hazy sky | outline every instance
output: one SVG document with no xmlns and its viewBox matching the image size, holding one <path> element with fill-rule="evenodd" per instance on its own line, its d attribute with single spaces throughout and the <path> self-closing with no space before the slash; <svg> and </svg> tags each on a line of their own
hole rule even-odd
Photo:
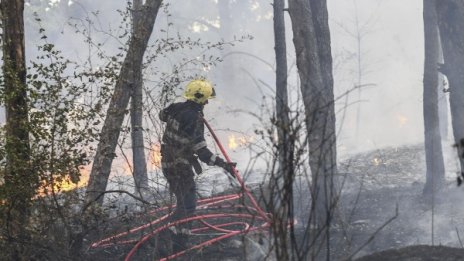
<svg viewBox="0 0 464 261">
<path fill-rule="evenodd" d="M 337 124 L 343 123 L 339 137 L 340 156 L 355 151 L 422 142 L 423 138 L 422 98 L 423 43 L 422 0 L 328 0 L 332 41 L 332 51 L 334 59 L 335 94 L 340 95 L 354 86 L 357 81 L 356 62 L 355 57 L 357 50 L 356 39 L 349 33 L 356 33 L 356 18 L 363 27 L 363 35 L 361 45 L 363 68 L 363 83 L 372 83 L 376 86 L 363 89 L 359 100 L 357 91 L 349 95 L 349 107 L 344 109 L 344 98 L 337 105 Z M 234 58 L 238 68 L 236 72 L 241 84 L 230 87 L 222 85 L 217 86 L 219 97 L 205 110 L 218 129 L 227 129 L 239 131 L 251 136 L 255 126 L 248 114 L 235 114 L 230 112 L 237 109 L 254 112 L 260 109 L 263 94 L 272 93 L 263 84 L 259 90 L 254 81 L 245 71 L 263 83 L 273 86 L 275 78 L 269 65 L 244 55 Z M 115 10 L 124 8 L 124 1 L 62 1 L 55 0 L 48 11 L 44 12 L 47 5 L 43 3 L 39 13 L 45 23 L 54 28 L 51 40 L 64 50 L 67 55 L 83 58 L 87 55 L 86 47 L 66 24 L 70 16 L 83 18 L 86 12 L 100 10 L 99 21 L 102 27 L 116 30 L 121 18 Z M 238 36 L 250 34 L 255 38 L 238 44 L 230 51 L 243 51 L 258 57 L 274 66 L 274 55 L 271 0 L 244 1 L 242 6 L 248 6 L 250 10 L 242 11 L 239 0 L 234 2 L 235 9 L 231 9 L 236 25 L 242 21 L 241 15 L 254 16 L 249 21 L 246 27 L 232 26 L 233 33 Z M 214 7 L 215 0 L 193 0 L 188 2 L 180 1 L 169 1 L 173 22 L 179 26 L 178 30 L 191 31 L 192 36 L 214 41 L 219 37 L 212 31 L 203 28 L 193 20 L 203 20 L 218 26 L 218 12 Z M 292 34 L 287 14 L 288 56 L 290 65 L 294 63 Z M 33 50 L 37 42 L 33 32 L 34 26 L 29 18 L 28 29 L 30 37 L 28 43 L 29 50 Z M 205 75 L 220 83 L 221 68 L 213 68 Z M 166 23 L 166 16 L 160 12 L 153 39 L 158 34 L 161 26 Z M 358 137 L 356 140 L 356 114 L 360 105 L 360 121 Z M 70 6 L 66 12 L 56 12 L 52 9 L 60 4 Z M 296 85 L 296 72 L 293 65 L 289 80 L 291 85 Z M 221 136 L 225 141 L 232 131 L 222 131 Z M 202 3 L 205 8 L 194 8 Z M 243 153 L 237 153 L 240 158 Z"/>
<path fill-rule="evenodd" d="M 357 50 L 356 39 L 348 35 L 346 31 L 356 33 L 356 15 L 360 25 L 364 27 L 361 45 L 362 60 L 364 71 L 363 83 L 372 83 L 376 86 L 362 90 L 361 99 L 361 119 L 362 125 L 358 141 L 364 146 L 371 148 L 387 146 L 394 146 L 405 143 L 415 143 L 423 141 L 422 96 L 423 44 L 422 1 L 416 0 L 405 1 L 397 0 L 335 0 L 329 1 L 333 54 L 336 61 L 336 55 L 346 49 L 349 53 Z M 346 90 L 356 82 L 356 75 L 350 74 L 350 70 L 355 68 L 352 63 L 335 68 L 336 90 Z M 355 129 L 356 125 L 353 117 L 358 105 L 357 104 L 348 110 L 345 137 L 349 140 L 354 134 L 349 129 Z M 355 92 L 352 98 L 357 99 Z"/>
</svg>

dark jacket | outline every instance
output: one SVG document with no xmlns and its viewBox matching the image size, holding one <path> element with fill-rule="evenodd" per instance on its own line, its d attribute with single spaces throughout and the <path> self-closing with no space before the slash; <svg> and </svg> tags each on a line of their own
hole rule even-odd
<svg viewBox="0 0 464 261">
<path fill-rule="evenodd" d="M 203 106 L 192 101 L 185 101 L 187 102 L 174 103 L 161 111 L 159 117 L 162 121 L 167 123 L 165 131 L 162 140 L 163 143 L 161 148 L 162 160 L 162 164 L 163 168 L 168 168 L 173 167 L 178 164 L 188 164 L 193 165 L 198 173 L 197 167 L 195 167 L 196 155 L 202 161 L 210 165 L 216 165 L 219 158 L 208 149 L 204 136 Z"/>
</svg>

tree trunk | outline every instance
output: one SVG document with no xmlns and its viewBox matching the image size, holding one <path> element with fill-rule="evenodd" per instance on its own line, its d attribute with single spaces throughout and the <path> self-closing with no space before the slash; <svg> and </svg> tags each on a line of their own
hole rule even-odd
<svg viewBox="0 0 464 261">
<path fill-rule="evenodd" d="M 274 31 L 276 64 L 276 112 L 275 125 L 277 129 L 278 137 L 277 152 L 278 168 L 277 172 L 273 172 L 270 182 L 270 206 L 273 216 L 272 228 L 273 234 L 276 258 L 278 260 L 290 260 L 288 242 L 288 224 L 289 220 L 293 219 L 292 207 L 293 199 L 294 161 L 293 146 L 294 142 L 290 138 L 291 125 L 290 127 L 287 87 L 287 68 L 285 24 L 284 14 L 285 4 L 285 0 L 274 0 L 273 8 L 274 10 Z"/>
<path fill-rule="evenodd" d="M 305 111 L 305 119 L 309 149 L 309 162 L 312 178 L 312 206 L 310 222 L 325 229 L 326 246 L 327 256 L 329 252 L 329 228 L 336 209 L 337 196 L 337 189 L 335 178 L 337 173 L 336 158 L 336 137 L 334 103 L 332 68 L 332 62 L 328 21 L 327 4 L 325 0 L 318 1 L 302 0 L 289 1 L 289 10 L 292 23 L 298 70 L 301 83 L 301 89 Z M 301 243 L 306 245 L 307 241 Z"/>
<path fill-rule="evenodd" d="M 135 77 L 133 65 L 135 64 L 140 67 L 142 62 L 144 53 L 151 35 L 159 8 L 161 4 L 162 0 L 147 0 L 141 12 L 140 22 L 142 35 L 139 37 L 133 37 L 130 42 L 127 55 L 121 69 L 114 93 L 111 99 L 106 118 L 100 136 L 100 140 L 97 149 L 90 176 L 86 194 L 86 204 L 94 202 L 101 206 L 103 202 L 103 193 L 106 189 L 107 184 L 111 169 L 111 165 L 115 154 L 115 150 L 121 129 L 122 123 L 127 112 L 127 108 L 132 91 L 135 85 L 132 81 Z"/>
<path fill-rule="evenodd" d="M 143 96 L 142 73 L 142 63 L 138 61 L 134 56 L 132 60 L 133 78 L 132 80 L 133 84 L 133 90 L 131 98 L 131 131 L 133 160 L 133 174 L 136 191 L 142 199 L 148 196 L 148 182 L 147 169 L 143 136 Z M 132 37 L 140 39 L 143 37 L 143 28 L 140 22 L 142 7 L 142 0 L 133 0 L 133 26 Z"/>
<path fill-rule="evenodd" d="M 6 166 L 4 190 L 6 198 L 7 212 L 4 220 L 7 239 L 11 244 L 12 260 L 22 260 L 26 258 L 23 254 L 26 245 L 24 241 L 26 236 L 25 228 L 27 224 L 30 202 L 35 193 L 35 186 L 37 182 L 32 174 L 30 170 L 30 151 L 28 125 L 28 113 L 25 56 L 24 25 L 23 15 L 24 9 L 24 0 L 1 0 L 3 57 L 4 93 L 6 115 L 6 135 L 5 139 L 6 161 Z"/>
<path fill-rule="evenodd" d="M 460 161 L 461 172 L 464 172 L 464 113 L 463 115 L 464 107 L 464 28 L 464 2 L 461 0 L 440 0 L 436 2 L 438 22 L 444 58 L 444 66 L 439 70 L 447 76 L 449 82 L 451 117 L 452 124 L 455 141 L 458 146 L 458 153 Z"/>
<path fill-rule="evenodd" d="M 424 87 L 423 98 L 424 125 L 425 139 L 426 169 L 426 183 L 423 191 L 425 195 L 431 195 L 444 184 L 444 164 L 441 141 L 440 128 L 438 109 L 438 71 L 439 47 L 439 37 L 436 11 L 435 0 L 424 0 L 423 3 L 425 56 L 424 63 L 424 76 L 423 83 Z"/>
<path fill-rule="evenodd" d="M 448 128 L 449 122 L 448 109 L 449 111 L 448 93 L 447 91 L 448 85 L 446 81 L 446 77 L 440 72 L 438 72 L 438 111 L 440 127 L 440 133 L 442 141 L 447 141 L 449 132 Z M 438 64 L 444 64 L 443 52 L 442 47 L 439 30 L 437 28 L 438 40 L 438 45 L 439 55 Z M 435 14 L 436 12 L 436 6 L 435 8 Z M 437 27 L 438 25 L 438 19 L 437 21 Z"/>
<path fill-rule="evenodd" d="M 446 92 L 447 87 L 448 89 L 447 83 L 445 86 L 445 78 L 443 74 L 439 73 L 438 80 L 439 83 L 438 88 L 438 110 L 440 129 L 440 133 L 442 141 L 447 141 L 448 139 L 449 127 L 448 129 L 449 121 L 448 117 L 449 118 L 448 114 L 449 107 L 448 96 Z M 439 62 L 443 64 L 443 61 Z"/>
</svg>

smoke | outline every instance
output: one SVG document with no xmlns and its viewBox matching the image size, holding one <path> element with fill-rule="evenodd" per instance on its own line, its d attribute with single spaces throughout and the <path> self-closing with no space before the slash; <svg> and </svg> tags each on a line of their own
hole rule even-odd
<svg viewBox="0 0 464 261">
<path fill-rule="evenodd" d="M 330 0 L 329 5 L 329 17 L 334 65 L 335 95 L 341 98 L 336 102 L 339 155 L 341 159 L 350 157 L 356 152 L 421 143 L 424 139 L 422 98 L 423 50 L 423 34 L 422 1 L 418 0 Z M 263 128 L 261 120 L 265 121 L 272 116 L 275 74 L 274 40 L 272 14 L 272 6 L 265 0 L 237 0 L 220 7 L 225 1 L 203 0 L 176 1 L 166 1 L 168 12 L 160 11 L 151 40 L 152 45 L 157 39 L 178 35 L 213 43 L 219 41 L 234 42 L 218 50 L 183 50 L 153 62 L 147 70 L 145 85 L 154 89 L 159 88 L 159 74 L 167 72 L 184 59 L 200 59 L 204 53 L 222 58 L 223 62 L 211 67 L 190 67 L 185 70 L 186 75 L 199 75 L 209 78 L 215 85 L 218 97 L 205 107 L 205 115 L 225 146 L 231 135 L 250 138 L 252 145 L 227 148 L 233 161 L 238 162 L 238 169 L 245 172 L 248 168 L 247 181 L 260 183 L 266 165 L 265 158 L 252 163 L 257 148 L 266 144 L 254 131 Z M 127 29 L 118 10 L 125 10 L 127 1 L 55 0 L 28 0 L 26 7 L 26 47 L 28 60 L 35 59 L 38 53 L 37 46 L 44 41 L 38 33 L 41 27 L 45 28 L 48 41 L 64 52 L 64 56 L 86 66 L 100 67 L 106 61 L 96 56 L 97 50 L 86 42 L 86 35 L 91 35 L 94 41 L 104 43 L 103 47 L 108 54 L 117 54 L 124 46 L 128 36 L 117 38 Z M 384 203 L 393 209 L 395 201 L 401 202 L 400 215 L 395 230 L 406 224 L 415 232 L 410 235 L 399 235 L 401 245 L 431 243 L 432 215 L 434 220 L 434 243 L 457 246 L 459 232 L 464 240 L 464 211 L 459 208 L 462 190 L 453 188 L 436 198 L 436 208 L 432 211 L 429 205 L 420 203 L 417 197 L 402 198 L 388 197 Z M 287 14 L 287 46 L 289 73 L 290 102 L 294 108 L 298 108 L 298 78 L 289 18 Z M 229 188 L 227 177 L 218 174 L 219 169 L 207 169 L 201 180 L 207 180 L 199 189 L 203 196 Z M 448 183 L 454 180 L 458 164 L 449 142 L 444 145 Z M 115 163 L 114 172 L 121 175 L 112 186 L 132 183 L 126 162 L 120 158 Z M 302 199 L 295 203 L 302 212 L 295 213 L 300 220 L 304 220 L 310 197 L 306 194 L 297 194 Z M 163 188 L 165 183 L 160 176 L 159 170 L 153 170 L 156 188 Z M 417 172 L 410 183 L 423 180 L 426 174 Z M 299 180 L 295 190 L 306 191 L 307 187 Z M 180 101 L 184 82 L 175 90 Z M 357 90 L 351 91 L 357 84 L 372 84 Z M 209 137 L 209 147 L 220 154 Z M 79 34 L 73 24 L 88 31 Z M 35 20 L 34 12 L 41 20 L 40 24 Z M 416 187 L 413 193 L 420 194 L 420 189 Z M 393 180 L 393 188 L 401 181 Z M 358 68 L 358 53 L 361 58 L 361 64 Z M 422 160 L 413 164 L 424 165 Z M 377 220 L 376 226 L 384 220 Z M 243 41 L 234 41 L 244 37 Z M 361 37 L 357 38 L 358 29 Z"/>
<path fill-rule="evenodd" d="M 423 136 L 422 101 L 423 41 L 421 1 L 375 1 L 363 0 L 349 1 L 335 0 L 329 2 L 329 16 L 330 20 L 336 96 L 341 96 L 358 84 L 357 42 L 356 35 L 358 26 L 361 34 L 361 84 L 375 84 L 349 94 L 346 101 L 342 97 L 336 104 L 337 120 L 340 130 L 338 142 L 341 157 L 357 151 L 422 142 Z M 160 11 L 151 41 L 166 35 L 162 30 L 169 22 L 174 25 L 170 33 L 214 42 L 222 39 L 228 41 L 248 35 L 254 36 L 252 40 L 247 39 L 211 53 L 224 59 L 223 63 L 211 68 L 199 68 L 191 74 L 200 74 L 209 78 L 216 84 L 218 98 L 205 107 L 206 117 L 211 120 L 224 142 L 231 133 L 237 132 L 252 136 L 255 129 L 260 127 L 260 123 L 252 114 L 263 110 L 263 97 L 272 97 L 275 83 L 274 66 L 275 62 L 273 45 L 272 6 L 265 1 L 231 1 L 222 12 L 216 1 L 167 1 L 170 16 Z M 26 24 L 28 57 L 35 57 L 38 40 L 38 25 L 33 19 L 33 13 L 37 12 L 42 19 L 42 23 L 49 35 L 48 41 L 54 43 L 67 56 L 84 63 L 92 53 L 82 34 L 76 34 L 74 28 L 66 24 L 80 24 L 85 27 L 90 18 L 95 24 L 90 30 L 96 42 L 105 42 L 104 49 L 114 54 L 125 40 L 117 41 L 102 32 L 121 33 L 121 17 L 115 10 L 124 10 L 127 4 L 123 1 L 90 1 L 86 0 L 72 1 L 29 1 L 26 10 Z M 291 98 L 293 102 L 297 99 L 297 75 L 290 23 L 287 15 L 287 43 L 289 63 L 289 87 L 292 91 Z M 244 150 L 231 153 L 237 161 L 245 163 L 248 157 Z M 173 65 L 183 57 L 191 57 L 198 54 L 184 52 L 171 58 Z M 267 102 L 266 109 L 272 108 L 272 98 Z M 99 60 L 95 59 L 94 66 L 98 66 Z M 162 71 L 171 69 L 165 65 Z M 179 96 L 183 87 L 179 86 Z M 262 117 L 271 117 L 264 113 Z"/>
<path fill-rule="evenodd" d="M 350 93 L 347 104 L 351 104 L 343 111 L 345 103 L 339 103 L 338 107 L 341 112 L 337 120 L 340 125 L 340 116 L 344 113 L 345 119 L 340 133 L 339 144 L 342 148 L 341 154 L 390 146 L 423 142 L 422 99 L 423 45 L 422 5 L 421 1 L 366 1 L 362 0 L 352 1 L 329 1 L 329 11 L 331 24 L 332 44 L 334 60 L 337 66 L 334 70 L 336 93 L 341 94 L 357 85 L 359 77 L 358 73 L 361 71 L 361 84 L 375 84 L 361 89 L 361 95 L 356 91 Z M 358 53 L 360 53 L 361 64 L 358 69 Z M 358 49 L 358 38 L 360 44 Z"/>
</svg>

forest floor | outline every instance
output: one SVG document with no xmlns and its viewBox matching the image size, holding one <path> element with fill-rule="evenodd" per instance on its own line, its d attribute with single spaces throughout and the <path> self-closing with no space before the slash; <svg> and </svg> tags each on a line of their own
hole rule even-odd
<svg viewBox="0 0 464 261">
<path fill-rule="evenodd" d="M 422 192 L 425 180 L 425 156 L 422 144 L 397 148 L 391 148 L 358 154 L 345 161 L 342 168 L 347 174 L 346 181 L 341 204 L 343 209 L 347 238 L 339 240 L 339 244 L 334 243 L 335 247 L 333 255 L 336 260 L 342 260 L 347 254 L 355 252 L 362 246 L 366 244 L 355 256 L 357 257 L 389 249 L 396 249 L 416 245 L 442 245 L 450 247 L 462 248 L 462 238 L 464 234 L 464 208 L 461 207 L 464 194 L 464 188 L 456 186 L 456 174 L 452 171 L 454 164 L 451 156 L 446 164 L 448 168 L 446 186 L 432 196 L 425 197 Z M 409 260 L 464 260 L 463 250 L 459 249 L 460 257 L 456 259 L 433 259 L 431 253 L 445 253 L 444 248 L 437 252 L 435 248 L 431 248 L 429 252 L 425 251 L 427 247 L 418 248 L 407 248 L 402 252 L 413 255 L 419 249 L 423 250 L 423 259 L 419 258 Z M 406 259 L 377 259 L 379 257 L 371 258 L 361 260 L 408 260 Z M 377 230 L 390 219 L 394 219 L 382 229 Z M 445 148 L 445 153 L 453 153 Z M 454 255 L 452 249 L 449 255 Z M 371 238 L 376 232 L 375 237 Z"/>
<path fill-rule="evenodd" d="M 365 256 L 359 260 L 464 260 L 461 238 L 464 239 L 464 210 L 461 206 L 464 193 L 464 187 L 457 187 L 454 173 L 448 170 L 446 187 L 431 197 L 424 197 L 422 193 L 425 179 L 425 166 L 423 145 L 412 145 L 396 148 L 391 148 L 361 153 L 352 156 L 340 164 L 340 171 L 346 174 L 341 200 L 341 222 L 331 230 L 331 260 L 345 260 L 349 257 L 356 258 Z M 182 260 L 221 260 L 225 261 L 242 260 L 273 260 L 272 255 L 266 256 L 264 250 L 270 240 L 268 236 L 251 235 L 253 236 L 232 238 L 193 253 Z M 122 260 L 131 248 L 130 246 L 122 246 L 93 251 L 89 254 L 91 260 Z M 153 244 L 147 243 L 133 260 L 152 260 Z M 307 204 L 308 196 L 303 194 L 298 201 L 303 206 Z M 306 220 L 305 212 L 301 211 L 295 215 L 300 220 Z M 136 223 L 143 223 L 139 220 L 136 222 L 132 221 L 126 224 L 126 230 Z M 446 246 L 451 248 L 430 247 L 422 245 Z M 383 229 L 379 230 L 388 220 L 392 220 Z M 448 161 L 447 165 L 454 165 Z M 374 253 L 378 253 L 373 256 L 368 256 Z M 395 250 L 382 252 L 389 249 Z M 261 247 L 257 242 L 262 243 Z"/>
</svg>

